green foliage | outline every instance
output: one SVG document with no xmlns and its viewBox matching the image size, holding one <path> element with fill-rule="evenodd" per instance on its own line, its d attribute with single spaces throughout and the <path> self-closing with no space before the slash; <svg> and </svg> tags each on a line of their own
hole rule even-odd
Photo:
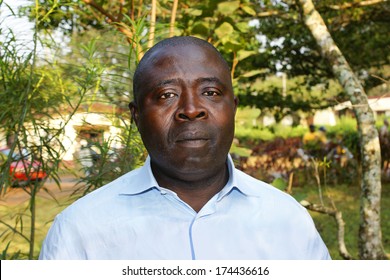
<svg viewBox="0 0 390 280">
<path fill-rule="evenodd" d="M 123 135 L 119 136 L 119 139 L 109 138 L 105 139 L 101 142 L 96 142 L 92 143 L 96 150 L 96 154 L 91 154 L 87 160 L 91 160 L 93 162 L 92 166 L 83 166 L 79 161 L 80 169 L 83 174 L 81 174 L 78 184 L 79 186 L 75 192 L 75 194 L 83 196 L 88 193 L 99 188 L 126 173 L 141 165 L 144 161 L 145 150 L 135 125 L 125 126 L 123 130 Z M 113 148 L 113 142 L 120 142 L 123 146 L 119 148 Z M 86 160 L 86 158 L 80 159 L 78 160 Z"/>
<path fill-rule="evenodd" d="M 360 73 L 370 73 L 383 76 L 384 65 L 388 65 L 389 59 L 387 48 L 390 39 L 387 35 L 390 30 L 386 20 L 389 16 L 389 3 L 385 1 L 372 5 L 343 7 L 343 1 L 326 0 L 328 1 L 316 1 L 315 4 L 337 44 L 355 72 Z M 313 38 L 303 23 L 298 5 L 294 3 L 287 3 L 270 1 L 264 3 L 263 11 L 274 11 L 274 16 L 259 18 L 258 32 L 264 36 L 264 50 L 269 56 L 269 68 L 285 72 L 292 76 L 306 76 L 308 83 L 312 85 L 321 83 L 326 84 L 332 76 L 331 66 L 324 61 Z M 361 75 L 367 89 L 382 82 L 368 75 Z"/>
<path fill-rule="evenodd" d="M 245 91 L 239 91 L 239 98 L 241 106 L 254 106 L 261 110 L 262 115 L 272 114 L 278 123 L 286 116 L 297 116 L 312 112 L 316 109 L 326 108 L 335 104 L 336 98 L 342 90 L 341 87 L 333 82 L 329 83 L 332 87 L 327 87 L 319 85 L 315 87 L 307 87 L 304 77 L 296 77 L 292 79 L 285 77 L 272 76 L 265 79 L 257 79 L 250 84 Z"/>
<path fill-rule="evenodd" d="M 219 0 L 197 1 L 187 1 L 179 1 L 175 35 L 191 35 L 206 39 L 218 47 L 233 69 L 234 83 L 236 92 L 242 99 L 241 105 L 252 105 L 275 114 L 277 120 L 295 112 L 308 112 L 314 109 L 332 105 L 337 99 L 342 102 L 345 98 L 340 89 L 332 91 L 333 75 L 331 69 L 324 61 L 311 34 L 303 24 L 298 5 L 292 2 L 264 1 L 258 4 L 248 0 L 224 1 Z M 390 72 L 385 68 L 390 59 L 386 51 L 389 44 L 388 25 L 385 20 L 389 15 L 389 3 L 383 2 L 375 5 L 343 7 L 343 3 L 328 1 L 316 1 L 316 6 L 325 20 L 336 42 L 356 72 L 360 74 L 368 89 L 384 82 L 379 79 L 366 74 L 372 73 L 387 79 Z M 148 22 L 145 17 L 150 8 L 149 3 L 126 1 L 100 1 L 96 2 L 106 14 L 100 13 L 80 0 L 40 1 L 39 8 L 28 7 L 24 10 L 32 19 L 36 13 L 44 16 L 38 26 L 43 29 L 59 28 L 69 34 L 81 34 L 88 30 L 105 31 L 107 13 L 111 15 L 110 22 L 117 22 L 131 30 L 137 29 L 135 39 L 137 44 L 146 44 L 147 38 L 137 38 L 148 31 Z M 290 86 L 286 94 L 279 86 L 272 84 L 262 90 L 252 84 L 262 82 L 258 79 L 279 71 L 285 72 L 289 78 L 300 77 L 296 86 Z M 157 40 L 167 37 L 172 1 L 158 1 L 157 10 Z M 141 17 L 145 20 L 143 25 L 134 24 Z M 319 85 L 325 89 L 319 91 L 315 88 Z"/>
<path fill-rule="evenodd" d="M 287 181 L 280 177 L 279 178 L 275 178 L 271 184 L 273 186 L 278 189 L 282 191 L 285 191 L 287 187 L 288 183 Z"/>
<path fill-rule="evenodd" d="M 222 52 L 224 56 L 231 65 L 245 59 L 257 54 L 257 49 L 258 43 L 253 32 L 254 29 L 249 26 L 249 21 L 254 17 L 254 5 L 248 1 L 243 0 L 239 1 L 191 1 L 190 5 L 183 4 L 182 12 L 178 16 L 178 29 L 181 34 L 186 35 L 190 35 L 200 37 L 209 41 L 215 45 Z M 236 70 L 238 71 L 233 75 L 237 77 L 247 71 L 247 69 Z M 191 11 L 195 9 L 199 12 L 195 14 Z M 236 56 L 240 58 L 235 62 Z"/>
<path fill-rule="evenodd" d="M 0 260 L 16 260 L 20 258 L 20 251 L 9 253 L 8 252 L 8 251 L 10 248 L 11 241 L 9 241 L 3 251 L 1 252 L 0 256 Z"/>
<path fill-rule="evenodd" d="M 129 81 L 128 48 L 123 48 L 118 52 L 126 55 L 118 56 L 112 48 L 108 51 L 116 42 L 110 45 L 96 39 L 90 39 L 85 43 L 79 42 L 79 51 L 73 51 L 68 54 L 53 41 L 47 40 L 39 40 L 45 36 L 38 33 L 36 28 L 31 42 L 32 50 L 20 48 L 20 43 L 12 30 L 0 30 L 6 39 L 1 42 L 0 57 L 0 97 L 1 101 L 0 106 L 0 141 L 2 146 L 7 144 L 13 153 L 20 153 L 26 149 L 29 162 L 39 162 L 40 170 L 46 171 L 47 177 L 41 181 L 31 181 L 21 188 L 29 195 L 29 206 L 13 214 L 10 220 L 0 216 L 0 223 L 4 226 L 0 232 L 1 237 L 10 241 L 17 237 L 21 237 L 28 247 L 28 253 L 22 257 L 31 259 L 36 257 L 37 212 L 40 212 L 36 203 L 37 193 L 48 192 L 45 186 L 46 180 L 51 179 L 60 186 L 59 167 L 66 149 L 62 142 L 66 140 L 65 128 L 76 112 L 81 109 L 89 108 L 93 102 L 114 99 L 119 94 L 123 97 L 117 99 L 118 105 L 125 107 L 124 102 L 128 103 L 130 99 Z M 118 141 L 126 145 L 122 152 L 123 158 L 115 164 L 123 166 L 122 173 L 135 167 L 142 149 L 131 145 L 140 141 L 139 137 L 127 131 L 135 131 L 126 126 L 129 122 L 129 115 L 123 114 L 122 119 L 118 118 L 116 124 L 122 128 L 123 136 Z M 10 156 L 0 162 L 0 192 L 3 196 L 8 190 L 13 181 L 13 174 L 9 173 L 13 157 Z M 35 13 L 35 27 L 49 19 L 59 2 L 55 1 L 47 14 L 41 13 Z M 43 57 L 38 56 L 37 46 L 39 42 L 50 49 L 50 55 Z M 3 258 L 14 258 L 20 256 L 10 254 L 9 246 L 13 246 L 12 242 L 3 249 Z M 104 152 L 108 150 L 109 139 L 102 144 L 102 157 L 107 158 Z M 100 177 L 104 177 L 107 167 L 98 170 Z M 109 69 L 104 65 L 108 61 L 115 65 Z M 113 63 L 114 59 L 121 61 L 120 66 Z M 36 11 L 42 11 L 39 5 L 34 7 Z M 127 91 L 127 96 L 123 96 L 123 91 Z M 30 165 L 24 168 L 30 171 Z"/>
<path fill-rule="evenodd" d="M 82 11 L 83 4 L 82 1 L 62 0 L 39 0 L 38 5 L 30 4 L 24 7 L 20 11 L 21 13 L 29 17 L 31 21 L 35 21 L 37 17 L 41 19 L 37 24 L 37 28 L 40 30 L 52 30 L 57 28 L 61 28 L 61 30 L 67 34 L 84 31 L 89 28 L 92 27 L 96 29 L 100 29 L 104 26 L 102 21 L 96 21 L 95 14 L 88 10 Z"/>
<path fill-rule="evenodd" d="M 242 141 L 256 140 L 269 141 L 273 139 L 275 137 L 273 133 L 269 130 L 265 128 L 263 129 L 259 129 L 243 128 L 237 127 L 236 130 L 235 136 Z"/>
<path fill-rule="evenodd" d="M 235 137 L 241 141 L 248 142 L 270 141 L 278 137 L 285 139 L 292 137 L 301 137 L 306 132 L 307 128 L 300 126 L 292 127 L 277 123 L 269 126 L 263 126 L 261 122 L 261 112 L 258 108 L 245 107 L 243 108 L 238 108 L 236 115 Z"/>
<path fill-rule="evenodd" d="M 69 83 L 64 79 L 62 69 L 58 66 L 56 60 L 49 63 L 43 60 L 37 63 L 38 58 L 37 54 L 38 34 L 34 34 L 32 44 L 32 50 L 22 53 L 18 47 L 18 41 L 11 31 L 2 30 L 2 33 L 7 34 L 6 40 L 2 44 L 2 49 L 0 55 L 0 65 L 2 74 L 0 78 L 0 99 L 4 101 L 0 103 L 0 141 L 9 147 L 11 155 L 15 153 L 23 157 L 26 163 L 24 168 L 26 174 L 33 169 L 32 164 L 35 162 L 39 164 L 37 171 L 44 171 L 48 176 L 41 181 L 28 181 L 22 189 L 30 195 L 29 206 L 24 212 L 15 215 L 15 225 L 0 221 L 8 227 L 2 234 L 7 236 L 7 232 L 13 232 L 24 237 L 25 242 L 29 243 L 29 251 L 28 258 L 33 258 L 35 244 L 36 196 L 39 191 L 44 190 L 43 184 L 49 177 L 58 182 L 58 170 L 64 148 L 61 141 L 63 134 L 64 125 L 69 121 L 69 117 L 77 108 L 84 95 L 91 87 L 95 79 L 95 73 L 89 69 L 79 71 L 79 78 L 85 77 L 86 81 L 81 88 L 67 87 Z M 9 171 L 14 157 L 10 156 L 0 164 L 0 193 L 5 194 L 9 186 L 13 181 L 13 174 Z M 27 215 L 26 211 L 30 216 L 29 234 L 25 234 L 23 221 Z M 63 121 L 59 125 L 52 122 L 54 116 Z M 64 117 L 63 111 L 66 111 L 66 117 Z M 41 19 L 37 18 L 37 22 Z"/>
<path fill-rule="evenodd" d="M 339 184 L 324 189 L 324 200 L 326 204 L 331 204 L 330 198 L 337 205 L 337 209 L 341 212 L 345 223 L 345 241 L 347 249 L 354 258 L 358 258 L 358 247 L 357 249 L 359 226 L 359 212 L 360 190 L 358 185 L 351 185 Z M 315 224 L 330 252 L 332 259 L 337 260 L 342 259 L 338 251 L 337 228 L 335 223 L 332 217 L 320 213 L 309 211 L 314 220 Z M 389 185 L 384 184 L 383 188 L 381 206 L 381 218 L 383 241 L 383 245 L 386 252 L 390 251 L 390 225 L 389 221 L 390 215 L 390 190 Z M 293 189 L 293 195 L 305 195 L 307 200 L 313 203 L 320 204 L 316 186 L 309 184 L 301 184 Z"/>
<path fill-rule="evenodd" d="M 343 143 L 355 157 L 356 159 L 360 159 L 359 135 L 357 130 L 357 126 L 356 119 L 349 117 L 342 117 L 335 126 L 331 126 L 327 128 L 327 137 L 331 140 L 335 142 L 339 142 Z"/>
</svg>

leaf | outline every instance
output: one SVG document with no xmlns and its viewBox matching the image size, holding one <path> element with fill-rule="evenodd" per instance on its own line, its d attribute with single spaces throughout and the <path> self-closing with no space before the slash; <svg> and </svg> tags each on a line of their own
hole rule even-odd
<svg viewBox="0 0 390 280">
<path fill-rule="evenodd" d="M 227 36 L 231 34 L 234 30 L 233 26 L 229 23 L 228 22 L 224 22 L 223 24 L 218 27 L 215 31 L 216 34 L 219 39 L 222 39 Z"/>
<path fill-rule="evenodd" d="M 193 16 L 198 16 L 202 15 L 203 11 L 199 9 L 189 8 L 185 10 L 186 14 Z"/>
<path fill-rule="evenodd" d="M 239 30 L 240 32 L 247 33 L 249 30 L 249 26 L 247 22 L 238 22 L 240 23 L 236 23 L 235 25 Z"/>
<path fill-rule="evenodd" d="M 255 51 L 239 50 L 237 54 L 237 57 L 238 61 L 241 61 L 249 57 L 250 56 L 257 54 L 257 52 Z"/>
<path fill-rule="evenodd" d="M 259 70 L 255 70 L 249 71 L 241 75 L 240 77 L 244 77 L 247 78 L 255 76 L 261 74 L 267 73 L 269 71 L 266 69 L 257 69 Z"/>
<path fill-rule="evenodd" d="M 301 193 L 299 194 L 294 194 L 292 195 L 297 201 L 301 203 L 307 196 L 307 194 Z"/>
<path fill-rule="evenodd" d="M 197 34 L 208 34 L 208 33 L 210 29 L 210 24 L 207 22 L 196 22 L 192 27 L 192 33 Z"/>
<path fill-rule="evenodd" d="M 254 16 L 256 15 L 256 11 L 249 6 L 243 5 L 245 6 L 240 7 L 244 10 L 243 11 L 250 15 Z"/>
<path fill-rule="evenodd" d="M 277 178 L 270 184 L 277 188 L 283 191 L 285 190 L 287 186 L 287 181 L 282 178 Z"/>
<path fill-rule="evenodd" d="M 229 1 L 225 2 L 222 2 L 218 4 L 217 10 L 223 15 L 228 16 L 232 14 L 238 9 L 240 5 L 240 1 Z"/>
<path fill-rule="evenodd" d="M 221 41 L 223 45 L 225 51 L 229 53 L 230 52 L 236 52 L 242 48 L 242 45 L 238 42 L 232 38 L 228 37 L 226 37 L 221 40 Z"/>
</svg>

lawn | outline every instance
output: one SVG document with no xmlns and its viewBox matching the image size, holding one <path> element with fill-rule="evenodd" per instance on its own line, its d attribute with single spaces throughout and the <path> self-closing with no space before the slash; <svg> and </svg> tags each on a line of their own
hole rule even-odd
<svg viewBox="0 0 390 280">
<path fill-rule="evenodd" d="M 322 188 L 325 206 L 331 207 L 330 199 L 332 200 L 339 211 L 341 211 L 345 224 L 345 241 L 347 249 L 353 258 L 358 258 L 358 237 L 359 223 L 360 191 L 359 186 L 336 185 Z M 341 259 L 338 252 L 337 237 L 337 230 L 336 223 L 333 217 L 315 212 L 309 212 L 314 220 L 315 224 L 328 248 L 333 259 Z M 389 256 L 390 250 L 390 185 L 385 183 L 382 187 L 381 214 L 382 238 L 383 244 L 386 252 Z M 293 196 L 304 198 L 312 203 L 320 204 L 318 189 L 315 185 L 307 185 L 293 188 Z"/>
<path fill-rule="evenodd" d="M 13 232 L 3 223 L 6 223 L 15 228 L 25 236 L 28 238 L 31 226 L 30 227 L 31 218 L 30 220 L 29 203 L 27 201 L 19 205 L 8 206 L 2 205 L 0 207 L 0 232 L 1 240 L 0 251 L 4 259 L 4 254 L 8 243 L 9 243 L 9 247 L 7 251 L 7 258 L 28 259 L 29 245 L 27 240 L 19 234 Z M 34 248 L 34 257 L 38 258 L 40 247 L 54 218 L 57 214 L 74 200 L 66 197 L 62 198 L 57 201 L 53 199 L 38 197 L 36 203 L 37 203 L 36 222 L 36 240 Z"/>
</svg>

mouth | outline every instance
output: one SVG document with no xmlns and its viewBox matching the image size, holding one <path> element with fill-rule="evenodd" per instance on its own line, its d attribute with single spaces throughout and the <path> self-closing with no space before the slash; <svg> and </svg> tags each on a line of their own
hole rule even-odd
<svg viewBox="0 0 390 280">
<path fill-rule="evenodd" d="M 195 140 L 187 140 L 179 141 L 176 143 L 180 146 L 188 148 L 201 148 L 205 146 L 207 144 L 208 140 L 201 139 L 197 139 Z"/>
<path fill-rule="evenodd" d="M 192 147 L 196 148 L 197 147 L 201 147 L 207 144 L 210 140 L 208 136 L 201 133 L 195 132 L 186 132 L 178 135 L 176 142 L 178 145 L 186 147 Z"/>
</svg>

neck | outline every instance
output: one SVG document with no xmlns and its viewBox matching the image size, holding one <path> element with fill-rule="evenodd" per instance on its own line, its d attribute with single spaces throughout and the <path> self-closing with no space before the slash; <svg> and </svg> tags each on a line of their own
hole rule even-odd
<svg viewBox="0 0 390 280">
<path fill-rule="evenodd" d="M 173 176 L 166 173 L 155 165 L 151 164 L 153 173 L 159 185 L 175 192 L 179 197 L 181 199 L 189 205 L 198 213 L 204 205 L 216 194 L 221 191 L 228 181 L 229 177 L 228 165 L 225 163 L 218 172 L 210 176 L 200 177 L 195 180 L 184 180 L 178 177 Z"/>
</svg>

